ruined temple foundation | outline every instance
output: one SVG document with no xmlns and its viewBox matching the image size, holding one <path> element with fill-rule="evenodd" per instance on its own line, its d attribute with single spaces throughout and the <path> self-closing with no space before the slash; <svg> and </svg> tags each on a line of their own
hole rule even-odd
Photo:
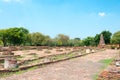
<svg viewBox="0 0 120 80">
<path fill-rule="evenodd" d="M 10 69 L 18 67 L 17 66 L 17 59 L 16 61 L 13 57 L 7 56 L 6 58 L 5 56 L 4 63 L 4 68 L 6 69 Z"/>
</svg>

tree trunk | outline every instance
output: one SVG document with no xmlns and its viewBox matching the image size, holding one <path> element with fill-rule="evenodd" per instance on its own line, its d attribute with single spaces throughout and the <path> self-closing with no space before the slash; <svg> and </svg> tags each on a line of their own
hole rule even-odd
<svg viewBox="0 0 120 80">
<path fill-rule="evenodd" d="M 3 40 L 3 44 L 5 48 L 6 45 L 6 41 Z"/>
<path fill-rule="evenodd" d="M 6 46 L 5 42 L 4 44 L 3 42 L 4 48 Z"/>
</svg>

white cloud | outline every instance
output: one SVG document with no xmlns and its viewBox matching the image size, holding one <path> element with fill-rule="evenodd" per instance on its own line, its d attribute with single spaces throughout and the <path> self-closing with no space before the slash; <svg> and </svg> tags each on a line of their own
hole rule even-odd
<svg viewBox="0 0 120 80">
<path fill-rule="evenodd" d="M 104 12 L 99 12 L 98 15 L 102 17 L 106 15 Z"/>
</svg>

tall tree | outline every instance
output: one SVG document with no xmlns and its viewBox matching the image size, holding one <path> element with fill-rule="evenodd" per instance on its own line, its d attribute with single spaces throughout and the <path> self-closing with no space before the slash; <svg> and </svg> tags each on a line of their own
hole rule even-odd
<svg viewBox="0 0 120 80">
<path fill-rule="evenodd" d="M 118 31 L 114 33 L 112 37 L 111 42 L 115 44 L 119 44 L 119 49 L 120 47 L 120 31 Z"/>
<path fill-rule="evenodd" d="M 88 37 L 84 39 L 83 42 L 85 46 L 94 46 L 95 44 L 95 42 L 94 37 Z"/>
<path fill-rule="evenodd" d="M 44 39 L 44 35 L 42 33 L 36 32 L 31 34 L 32 45 L 39 46 L 41 46 Z"/>
<path fill-rule="evenodd" d="M 7 44 L 8 38 L 7 34 L 7 30 L 3 29 L 1 30 L 0 31 L 0 39 L 2 42 L 5 47 Z"/>
<path fill-rule="evenodd" d="M 102 33 L 105 41 L 105 44 L 110 44 L 110 41 L 112 34 L 110 31 L 103 31 L 102 30 L 101 35 Z"/>
<path fill-rule="evenodd" d="M 52 42 L 50 37 L 48 36 L 44 36 L 44 41 L 43 39 L 42 43 L 43 46 L 47 46 L 51 45 Z"/>
<path fill-rule="evenodd" d="M 32 43 L 32 34 L 30 32 L 27 36 L 26 43 L 26 45 L 30 45 L 31 47 Z"/>
<path fill-rule="evenodd" d="M 73 45 L 76 46 L 80 46 L 81 45 L 81 41 L 80 38 L 74 38 L 73 41 Z"/>
<path fill-rule="evenodd" d="M 56 38 L 55 38 L 57 42 L 57 45 L 60 46 L 67 46 L 68 45 L 69 37 L 66 35 L 62 34 L 58 34 Z"/>
<path fill-rule="evenodd" d="M 100 34 L 96 34 L 96 35 L 94 38 L 96 47 L 99 43 L 100 39 Z"/>
<path fill-rule="evenodd" d="M 29 32 L 28 30 L 22 27 L 19 28 L 15 27 L 13 28 L 11 28 L 7 29 L 8 38 L 8 42 L 9 42 L 11 46 L 11 44 L 15 45 L 19 45 L 26 42 L 27 38 L 27 36 Z"/>
<path fill-rule="evenodd" d="M 95 39 L 96 47 L 99 43 L 100 39 L 100 36 L 102 33 L 104 38 L 105 44 L 110 44 L 110 41 L 112 33 L 109 31 L 103 31 L 99 34 L 96 34 Z"/>
</svg>

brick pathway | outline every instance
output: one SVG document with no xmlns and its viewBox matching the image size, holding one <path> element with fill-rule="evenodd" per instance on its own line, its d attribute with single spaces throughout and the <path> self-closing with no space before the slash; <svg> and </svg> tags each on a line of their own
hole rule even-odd
<svg viewBox="0 0 120 80">
<path fill-rule="evenodd" d="M 102 63 L 98 62 L 101 60 L 111 58 L 115 56 L 116 55 L 115 53 L 119 51 L 111 50 L 107 50 L 105 51 L 100 52 L 92 54 L 91 54 L 81 57 L 65 61 L 53 64 L 48 65 L 42 68 L 38 68 L 38 69 L 26 72 L 22 74 L 17 75 L 13 75 L 9 77 L 2 79 L 0 79 L 1 80 L 92 80 L 93 76 L 98 72 L 99 72 L 102 66 Z"/>
</svg>

